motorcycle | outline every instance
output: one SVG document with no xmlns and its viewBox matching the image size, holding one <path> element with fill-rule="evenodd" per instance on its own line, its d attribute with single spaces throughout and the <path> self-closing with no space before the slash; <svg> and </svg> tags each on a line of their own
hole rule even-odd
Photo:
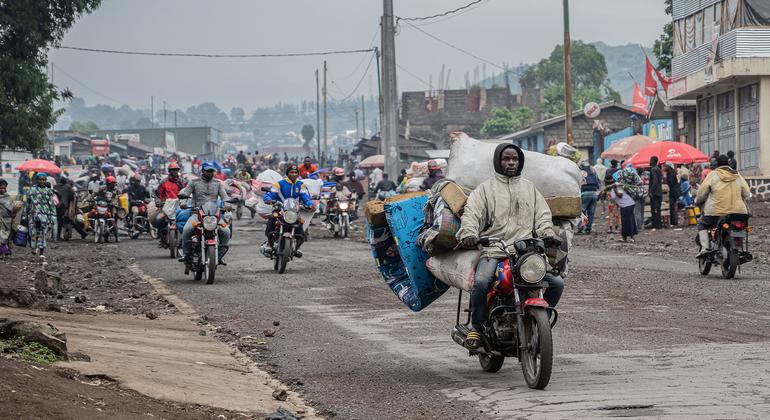
<svg viewBox="0 0 770 420">
<path fill-rule="evenodd" d="M 109 242 L 109 234 L 113 232 L 117 243 L 118 237 L 117 224 L 108 200 L 98 199 L 88 215 L 88 222 L 94 234 L 94 243 Z"/>
<path fill-rule="evenodd" d="M 271 232 L 272 248 L 268 247 L 267 243 L 262 246 L 261 250 L 263 255 L 275 261 L 273 269 L 283 274 L 289 261 L 293 260 L 296 249 L 297 241 L 303 239 L 303 229 L 304 219 L 299 215 L 300 207 L 298 200 L 290 198 L 285 199 L 283 203 L 279 202 L 274 203 L 272 216 L 276 221 L 275 229 Z"/>
<path fill-rule="evenodd" d="M 744 214 L 731 214 L 721 218 L 715 227 L 709 230 L 709 252 L 699 257 L 698 262 L 699 271 L 701 275 L 708 275 L 713 265 L 720 265 L 723 279 L 730 279 L 734 277 L 739 266 L 753 260 L 753 256 L 748 251 L 748 238 L 753 229 L 748 224 L 749 216 Z M 701 245 L 696 236 L 696 244 Z"/>
<path fill-rule="evenodd" d="M 169 251 L 170 258 L 177 258 L 181 239 L 181 235 L 178 228 L 176 218 L 176 212 L 180 209 L 179 199 L 167 199 L 163 205 L 159 218 L 166 219 L 166 230 L 163 232 L 165 244 Z"/>
<path fill-rule="evenodd" d="M 340 237 L 347 238 L 349 233 L 351 217 L 351 213 L 355 211 L 355 199 L 341 199 L 339 200 L 335 200 L 333 205 L 328 214 L 328 220 L 327 227 L 334 235 L 334 237 Z"/>
<path fill-rule="evenodd" d="M 126 225 L 129 236 L 132 240 L 138 238 L 140 234 L 145 232 L 149 233 L 153 239 L 157 239 L 157 232 L 154 225 L 150 221 L 148 217 L 148 209 L 149 199 L 144 201 L 135 201 L 130 204 L 130 209 L 126 218 Z"/>
<path fill-rule="evenodd" d="M 205 276 L 207 284 L 213 284 L 215 280 L 216 268 L 219 263 L 219 230 L 228 228 L 231 216 L 220 209 L 216 202 L 211 201 L 198 208 L 192 210 L 198 217 L 197 221 L 193 220 L 188 222 L 192 224 L 194 230 L 191 240 L 191 257 L 185 265 L 184 274 L 193 272 L 195 280 L 200 280 Z"/>
<path fill-rule="evenodd" d="M 493 373 L 500 370 L 506 357 L 515 357 L 519 360 L 526 383 L 531 389 L 543 389 L 549 384 L 553 363 L 552 329 L 558 318 L 558 312 L 543 299 L 543 290 L 548 287 L 544 278 L 549 267 L 546 256 L 546 249 L 557 245 L 554 240 L 548 239 L 548 243 L 538 238 L 520 240 L 511 245 L 497 238 L 483 237 L 478 241 L 482 246 L 498 245 L 507 256 L 498 266 L 495 279 L 487 294 L 488 310 L 480 348 L 470 351 L 471 355 L 478 354 L 482 370 Z M 461 325 L 462 290 L 458 300 L 456 324 L 451 333 L 453 341 L 464 347 L 471 320 L 469 307 L 467 321 Z M 554 315 L 549 321 L 549 312 Z M 550 273 L 557 274 L 554 268 Z"/>
</svg>

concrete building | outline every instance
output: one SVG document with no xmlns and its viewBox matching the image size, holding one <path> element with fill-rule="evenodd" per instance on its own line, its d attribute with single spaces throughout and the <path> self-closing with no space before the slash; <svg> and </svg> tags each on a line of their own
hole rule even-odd
<svg viewBox="0 0 770 420">
<path fill-rule="evenodd" d="M 573 116 L 573 131 L 574 145 L 581 153 L 583 157 L 593 162 L 602 153 L 604 145 L 603 136 L 635 125 L 635 120 L 631 117 L 637 115 L 632 112 L 630 107 L 620 103 L 612 102 L 600 104 L 601 114 L 595 119 L 590 119 L 581 111 L 574 111 Z M 565 116 L 563 115 L 535 123 L 517 132 L 500 137 L 501 139 L 511 141 L 526 150 L 544 152 L 550 145 L 565 141 Z"/>
<path fill-rule="evenodd" d="M 534 109 L 540 102 L 539 92 L 529 92 L 525 95 L 512 94 L 507 87 L 497 88 L 476 88 L 469 89 L 407 92 L 402 93 L 400 124 L 400 133 L 425 139 L 443 146 L 449 139 L 449 133 L 456 131 L 463 131 L 474 137 L 479 137 L 481 129 L 485 121 L 489 118 L 491 109 L 495 107 L 502 107 L 512 110 L 521 106 L 529 106 Z M 534 103 L 526 103 L 527 99 Z"/>
<path fill-rule="evenodd" d="M 167 153 L 175 153 L 180 152 L 199 156 L 205 159 L 221 159 L 220 142 L 220 130 L 210 127 L 181 127 L 175 128 L 130 129 L 112 130 L 98 130 L 95 135 L 102 138 L 108 135 L 114 141 L 123 136 L 127 136 L 137 140 L 143 145 L 155 148 L 161 148 Z"/>
<path fill-rule="evenodd" d="M 766 194 L 770 174 L 770 2 L 762 0 L 673 0 L 673 35 L 672 84 L 667 92 L 671 100 L 697 100 L 695 109 L 688 112 L 693 113 L 695 145 L 708 155 L 716 150 L 723 154 L 730 150 L 735 151 L 739 169 L 749 179 L 757 194 Z"/>
<path fill-rule="evenodd" d="M 436 154 L 440 149 L 433 142 L 423 139 L 411 136 L 407 137 L 400 135 L 399 140 L 399 154 L 402 167 L 414 161 L 424 161 L 435 158 Z M 373 155 L 382 154 L 381 149 L 381 139 L 379 135 L 375 135 L 370 138 L 365 138 L 360 141 L 351 152 L 352 155 L 357 156 L 360 161 Z"/>
</svg>

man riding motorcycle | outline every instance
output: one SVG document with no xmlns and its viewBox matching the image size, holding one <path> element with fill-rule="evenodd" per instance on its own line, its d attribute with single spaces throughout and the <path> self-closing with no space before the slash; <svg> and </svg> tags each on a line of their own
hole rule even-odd
<svg viewBox="0 0 770 420">
<path fill-rule="evenodd" d="M 309 178 L 310 175 L 318 170 L 318 166 L 312 163 L 312 159 L 308 156 L 304 158 L 303 164 L 298 167 L 299 178 L 305 179 Z M 292 166 L 297 166 L 295 165 L 289 165 Z"/>
<path fill-rule="evenodd" d="M 709 230 L 716 226 L 721 217 L 731 214 L 748 214 L 745 200 L 750 197 L 750 189 L 744 178 L 735 170 L 729 166 L 729 158 L 725 155 L 719 155 L 716 159 L 717 168 L 707 175 L 697 192 L 695 204 L 702 207 L 702 215 L 698 221 L 698 238 L 701 248 L 696 257 L 700 257 L 710 252 Z"/>
<path fill-rule="evenodd" d="M 116 210 L 119 206 L 119 192 L 117 186 L 117 179 L 111 175 L 105 178 L 105 185 L 96 190 L 92 198 L 93 204 L 99 201 L 107 201 L 109 208 L 111 214 L 116 215 Z M 117 231 L 117 219 L 113 228 L 116 242 L 120 242 Z"/>
<path fill-rule="evenodd" d="M 141 179 L 140 175 L 136 174 L 129 179 L 129 185 L 126 189 L 129 205 L 129 211 L 134 206 L 140 206 L 140 204 L 151 197 L 146 187 L 141 184 Z M 126 227 L 130 219 L 133 219 L 133 215 L 129 212 L 126 218 Z"/>
<path fill-rule="evenodd" d="M 224 184 L 220 181 L 213 178 L 216 171 L 214 164 L 208 161 L 203 161 L 202 168 L 201 178 L 191 182 L 186 186 L 180 190 L 177 196 L 181 199 L 192 197 L 194 203 L 194 207 L 200 207 L 209 202 L 221 199 L 223 203 L 229 200 Z M 182 235 L 182 248 L 184 256 L 178 261 L 188 263 L 191 261 L 191 257 L 193 228 L 193 222 L 199 222 L 197 214 L 194 211 L 185 224 Z M 218 230 L 219 240 L 219 265 L 226 265 L 223 260 L 223 256 L 227 252 L 230 235 L 230 228 L 222 228 Z"/>
<path fill-rule="evenodd" d="M 273 184 L 270 191 L 264 194 L 264 200 L 265 204 L 271 204 L 274 202 L 283 202 L 284 199 L 297 199 L 305 208 L 312 209 L 314 205 L 307 188 L 298 178 L 299 174 L 299 168 L 293 164 L 287 167 L 285 179 Z M 272 217 L 267 220 L 267 225 L 265 233 L 267 237 L 269 250 L 273 248 L 273 239 L 271 234 L 276 228 L 276 219 Z M 303 237 L 297 243 L 294 257 L 301 258 L 302 254 L 299 249 L 304 241 L 305 234 L 303 229 Z"/>
<path fill-rule="evenodd" d="M 176 199 L 179 192 L 186 185 L 180 177 L 180 166 L 175 162 L 171 162 L 167 167 L 168 175 L 166 179 L 160 184 L 157 190 L 158 208 L 161 208 L 167 199 Z M 164 218 L 158 217 L 156 224 L 158 231 L 158 235 L 162 246 L 166 246 L 166 230 L 168 226 L 168 221 Z"/>
<path fill-rule="evenodd" d="M 524 161 L 524 155 L 520 148 L 512 144 L 501 144 L 495 150 L 493 163 L 496 175 L 480 184 L 470 195 L 465 206 L 457 237 L 465 248 L 476 248 L 480 236 L 500 238 L 510 245 L 516 241 L 533 237 L 533 231 L 541 238 L 555 238 L 551 212 L 544 198 L 537 190 L 532 182 L 521 177 Z M 484 248 L 476 269 L 471 296 L 471 321 L 472 327 L 466 339 L 465 345 L 470 349 L 478 349 L 481 345 L 481 335 L 487 315 L 487 292 L 499 262 L 505 257 L 505 253 L 494 245 Z M 561 296 L 564 286 L 563 278 L 547 273 L 544 280 L 549 284 L 544 296 L 550 307 L 555 307 Z"/>
</svg>

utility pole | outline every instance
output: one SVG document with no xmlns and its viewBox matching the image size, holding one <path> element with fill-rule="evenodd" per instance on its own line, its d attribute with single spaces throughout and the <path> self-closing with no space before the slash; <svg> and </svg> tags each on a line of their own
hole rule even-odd
<svg viewBox="0 0 770 420">
<path fill-rule="evenodd" d="M 382 129 L 384 117 L 384 113 L 383 90 L 381 72 L 381 64 L 380 60 L 381 56 L 380 51 L 376 46 L 375 49 L 375 56 L 377 63 L 377 76 L 378 98 L 378 112 L 377 131 L 380 137 L 380 141 L 378 145 L 378 154 L 383 154 L 384 150 Z M 382 19 L 381 17 L 381 27 L 382 25 Z"/>
<path fill-rule="evenodd" d="M 395 48 L 395 35 L 393 5 L 393 0 L 383 0 L 382 37 L 382 50 L 383 58 L 382 63 L 384 119 L 382 129 L 382 136 L 384 145 L 385 165 L 385 172 L 395 177 L 399 172 L 400 167 L 398 142 L 399 138 L 397 116 L 397 99 Z"/>
<path fill-rule="evenodd" d="M 360 132 L 359 115 L 359 111 L 356 107 L 355 113 L 356 123 L 356 136 L 357 140 L 360 140 L 361 136 Z"/>
<path fill-rule="evenodd" d="M 328 161 L 328 126 L 327 103 L 327 63 L 324 59 L 323 76 L 323 107 L 324 129 L 324 134 L 323 151 Z M 321 162 L 322 168 L 325 164 L 325 162 Z M 319 154 L 319 161 L 321 157 Z"/>
<path fill-rule="evenodd" d="M 316 98 L 317 96 L 316 105 L 316 112 L 317 120 L 316 129 L 317 151 L 317 157 L 319 164 L 321 157 L 321 146 L 320 139 L 321 135 L 320 126 L 320 91 L 319 74 L 319 70 L 317 69 L 315 70 L 316 88 Z"/>
<path fill-rule="evenodd" d="M 167 114 L 166 105 L 166 101 L 163 101 L 163 114 L 164 118 L 163 127 L 164 129 L 167 128 Z"/>
<path fill-rule="evenodd" d="M 154 128 L 154 96 L 151 96 L 151 128 Z"/>
<path fill-rule="evenodd" d="M 365 138 L 366 136 L 366 117 L 365 102 L 364 95 L 362 95 L 361 98 L 361 104 L 362 116 L 361 120 L 362 124 L 362 136 L 360 137 Z"/>
<path fill-rule="evenodd" d="M 570 70 L 570 33 L 569 0 L 563 0 L 564 37 L 563 54 L 564 72 L 565 106 L 565 118 L 566 142 L 571 145 L 574 144 L 572 118 L 572 90 Z"/>
</svg>

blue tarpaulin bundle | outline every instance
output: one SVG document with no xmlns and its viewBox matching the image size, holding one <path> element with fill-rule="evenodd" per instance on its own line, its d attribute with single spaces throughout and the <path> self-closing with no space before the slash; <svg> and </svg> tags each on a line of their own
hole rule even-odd
<svg viewBox="0 0 770 420">
<path fill-rule="evenodd" d="M 388 224 L 383 226 L 368 226 L 367 236 L 378 268 L 386 283 L 405 305 L 413 311 L 420 311 L 444 293 L 449 288 L 433 276 L 427 269 L 425 263 L 430 256 L 416 244 L 416 239 L 423 225 L 424 219 L 423 208 L 427 200 L 427 195 L 416 195 L 400 200 L 392 201 L 385 204 L 385 211 Z"/>
</svg>

